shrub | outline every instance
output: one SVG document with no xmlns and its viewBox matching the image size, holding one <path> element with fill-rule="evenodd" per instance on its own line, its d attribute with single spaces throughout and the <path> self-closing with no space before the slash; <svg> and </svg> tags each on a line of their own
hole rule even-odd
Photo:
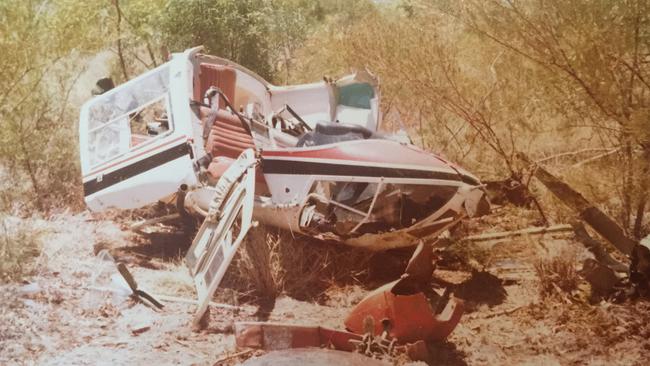
<svg viewBox="0 0 650 366">
<path fill-rule="evenodd" d="M 371 253 L 344 245 L 325 243 L 314 239 L 301 236 L 293 237 L 291 233 L 276 229 L 262 226 L 251 230 L 239 251 L 224 280 L 224 287 L 231 288 L 244 295 L 244 300 L 270 300 L 283 293 L 299 300 L 321 300 L 326 289 L 333 284 L 344 285 L 354 283 L 366 276 Z"/>
<path fill-rule="evenodd" d="M 575 253 L 571 252 L 565 252 L 550 258 L 538 260 L 534 266 L 539 282 L 539 290 L 542 297 L 557 295 L 563 296 L 563 293 L 570 293 L 578 288 L 579 280 L 579 276 L 576 267 L 576 263 L 577 259 Z"/>
<path fill-rule="evenodd" d="M 0 218 L 0 282 L 8 282 L 21 280 L 25 276 L 30 274 L 34 270 L 33 263 L 35 258 L 39 256 L 41 244 L 42 231 L 31 227 L 30 222 L 21 220 L 17 218 L 4 216 Z"/>
</svg>

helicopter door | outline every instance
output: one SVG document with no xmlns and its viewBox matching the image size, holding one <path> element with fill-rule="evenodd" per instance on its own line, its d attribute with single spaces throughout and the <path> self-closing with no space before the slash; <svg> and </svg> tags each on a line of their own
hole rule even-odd
<svg viewBox="0 0 650 366">
<path fill-rule="evenodd" d="M 247 149 L 240 156 L 225 172 L 215 186 L 213 198 L 209 206 L 209 211 L 192 244 L 185 258 L 186 263 L 193 277 L 198 296 L 199 305 L 194 318 L 195 324 L 200 321 L 208 306 L 209 302 L 220 283 L 233 257 L 252 224 L 255 183 L 255 168 L 256 160 L 253 149 Z"/>
<path fill-rule="evenodd" d="M 197 183 L 192 161 L 191 132 L 190 120 L 185 118 L 185 108 L 189 109 L 187 101 L 187 60 L 179 57 L 88 101 L 83 107 L 80 116 L 80 154 L 85 201 L 91 210 L 99 211 L 112 207 L 126 209 L 137 208 L 164 198 L 175 192 L 182 183 L 190 185 Z"/>
</svg>

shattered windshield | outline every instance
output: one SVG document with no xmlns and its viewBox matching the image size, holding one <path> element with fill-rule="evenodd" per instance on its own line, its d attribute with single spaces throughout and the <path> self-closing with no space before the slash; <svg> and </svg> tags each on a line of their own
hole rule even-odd
<svg viewBox="0 0 650 366">
<path fill-rule="evenodd" d="M 144 144 L 160 135 L 164 134 L 170 130 L 168 88 L 169 90 L 169 65 L 164 65 L 152 71 L 117 88 L 112 92 L 96 97 L 91 103 L 88 110 L 88 150 L 90 165 L 94 166 L 124 154 L 136 146 Z"/>
</svg>

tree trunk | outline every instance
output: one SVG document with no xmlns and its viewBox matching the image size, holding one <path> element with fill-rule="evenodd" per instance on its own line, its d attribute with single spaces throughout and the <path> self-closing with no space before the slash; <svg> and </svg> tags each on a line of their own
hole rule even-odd
<svg viewBox="0 0 650 366">
<path fill-rule="evenodd" d="M 117 51 L 121 67 L 125 81 L 129 81 L 129 76 L 127 70 L 126 63 L 124 58 L 121 40 L 121 21 L 122 15 L 121 10 L 119 4 L 119 0 L 114 0 L 113 3 L 116 9 L 117 15 L 116 27 L 117 37 Z"/>
<path fill-rule="evenodd" d="M 639 177 L 640 177 L 636 215 L 633 230 L 633 235 L 636 240 L 640 240 L 643 235 L 642 231 L 645 211 L 649 197 L 648 196 L 648 174 L 650 174 L 650 147 L 645 146 L 642 161 L 643 167 L 642 172 Z"/>
</svg>

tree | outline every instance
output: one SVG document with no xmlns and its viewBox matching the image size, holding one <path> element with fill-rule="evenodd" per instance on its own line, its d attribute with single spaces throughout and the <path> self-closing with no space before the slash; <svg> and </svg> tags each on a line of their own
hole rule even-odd
<svg viewBox="0 0 650 366">
<path fill-rule="evenodd" d="M 316 72 L 339 73 L 366 67 L 380 76 L 386 127 L 390 128 L 392 111 L 398 111 L 420 135 L 420 143 L 426 148 L 434 148 L 471 167 L 483 176 L 507 174 L 522 179 L 527 167 L 519 165 L 515 158 L 517 151 L 540 157 L 565 153 L 573 146 L 595 149 L 619 149 L 617 159 L 597 162 L 599 169 L 580 168 L 582 173 L 594 175 L 595 181 L 573 173 L 569 180 L 591 191 L 600 204 L 615 212 L 628 233 L 641 236 L 648 193 L 647 170 L 650 164 L 647 158 L 648 88 L 648 4 L 643 1 L 627 1 L 622 3 L 542 1 L 521 2 L 499 1 L 411 1 L 380 7 L 380 11 L 367 14 L 346 27 L 330 28 L 330 32 L 321 32 L 306 42 L 307 48 L 297 52 L 306 59 L 298 68 L 304 79 L 314 77 Z"/>
<path fill-rule="evenodd" d="M 270 9 L 267 1 L 257 0 L 217 0 L 213 1 L 195 0 L 172 0 L 167 3 L 162 15 L 161 24 L 164 40 L 172 50 L 180 51 L 194 46 L 203 45 L 208 53 L 218 55 L 246 66 L 266 78 L 272 77 L 270 64 L 268 35 L 269 29 L 268 23 L 265 18 Z"/>
<path fill-rule="evenodd" d="M 620 218 L 623 226 L 639 240 L 646 206 L 648 199 L 648 174 L 650 170 L 650 140 L 647 133 L 650 114 L 650 63 L 646 60 L 650 52 L 650 3 L 642 0 L 630 0 L 612 3 L 603 1 L 575 2 L 557 1 L 534 1 L 523 4 L 509 1 L 469 2 L 457 14 L 476 32 L 506 49 L 540 66 L 541 74 L 553 83 L 555 96 L 571 102 L 575 110 L 585 113 L 578 120 L 608 134 L 621 149 L 622 171 L 620 185 L 623 209 Z M 638 148 L 642 154 L 635 153 Z"/>
<path fill-rule="evenodd" d="M 5 172 L 5 183 L 9 189 L 3 189 L 3 200 L 15 204 L 17 200 L 44 210 L 62 197 L 77 197 L 79 178 L 75 145 L 76 114 L 68 102 L 72 88 L 83 69 L 79 68 L 78 59 L 97 49 L 98 42 L 104 35 L 100 27 L 94 26 L 106 20 L 97 3 L 91 1 L 81 4 L 62 0 L 58 1 L 16 2 L 0 2 L 0 45 L 3 51 L 0 56 L 0 164 Z M 26 194 L 25 188 L 29 188 L 30 194 Z"/>
</svg>

